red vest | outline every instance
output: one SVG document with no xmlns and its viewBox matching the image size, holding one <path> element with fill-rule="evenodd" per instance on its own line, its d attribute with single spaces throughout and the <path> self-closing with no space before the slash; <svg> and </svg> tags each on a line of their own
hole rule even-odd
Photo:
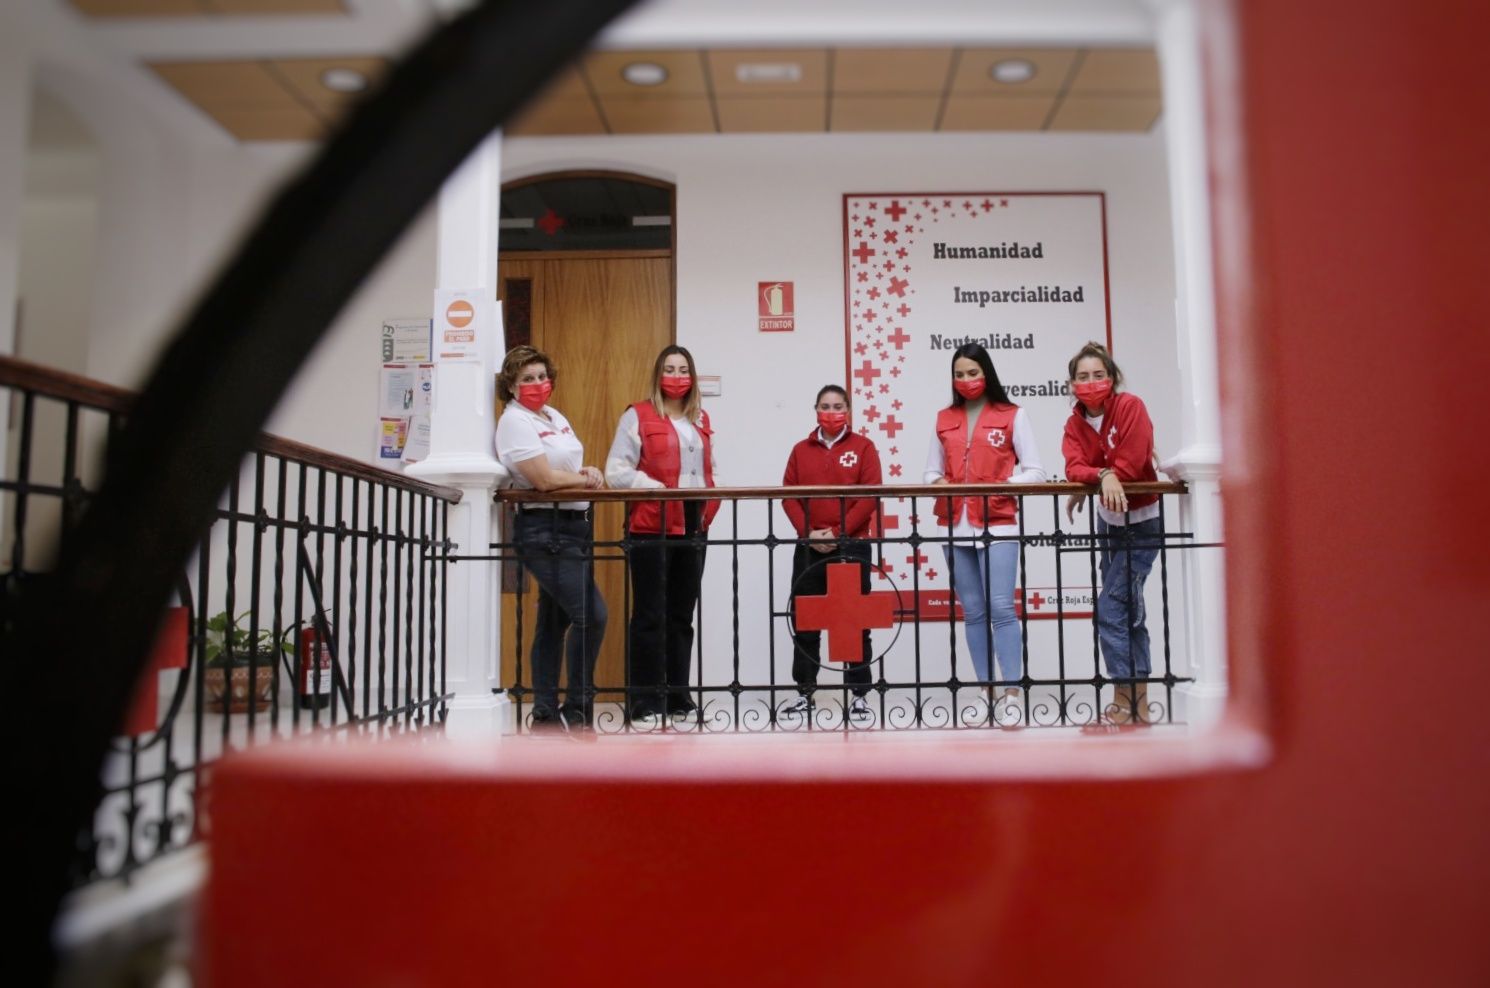
<svg viewBox="0 0 1490 988">
<path fill-rule="evenodd" d="M 1018 410 L 1017 405 L 987 403 L 979 415 L 970 441 L 967 432 L 967 415 L 964 407 L 950 406 L 938 412 L 936 431 L 943 448 L 946 466 L 945 477 L 951 483 L 1000 483 L 1012 475 L 1016 461 L 1013 436 L 1013 423 Z M 986 497 L 942 497 L 935 501 L 935 513 L 941 524 L 951 526 L 960 517 L 963 505 L 967 505 L 969 522 L 978 527 L 1015 523 L 1017 510 L 1016 499 L 1010 496 Z"/>
<path fill-rule="evenodd" d="M 658 414 L 650 402 L 639 402 L 631 406 L 637 415 L 641 449 L 637 469 L 662 483 L 668 488 L 677 488 L 681 467 L 680 451 L 677 431 L 667 418 Z M 629 521 L 629 531 L 649 534 L 661 533 L 663 501 L 639 501 L 632 504 Z M 707 412 L 701 412 L 700 422 L 693 424 L 701 436 L 705 486 L 713 488 L 712 463 L 712 432 Z M 671 501 L 667 503 L 667 535 L 685 535 L 685 501 Z M 701 526 L 706 531 L 719 508 L 719 501 L 704 502 Z"/>
</svg>

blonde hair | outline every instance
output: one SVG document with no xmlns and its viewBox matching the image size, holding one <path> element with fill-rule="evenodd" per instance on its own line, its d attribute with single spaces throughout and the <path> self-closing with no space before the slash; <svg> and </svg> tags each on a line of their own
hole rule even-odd
<svg viewBox="0 0 1490 988">
<path fill-rule="evenodd" d="M 496 378 L 496 392 L 499 399 L 504 402 L 512 401 L 516 396 L 515 384 L 518 377 L 523 369 L 532 363 L 542 363 L 545 367 L 549 380 L 553 382 L 557 381 L 557 370 L 546 353 L 528 345 L 520 345 L 513 348 L 505 355 L 501 369 Z"/>
<path fill-rule="evenodd" d="M 666 347 L 660 352 L 654 363 L 651 403 L 660 417 L 666 418 L 667 414 L 664 404 L 665 399 L 660 386 L 663 370 L 667 357 L 674 355 L 681 355 L 687 364 L 691 383 L 690 391 L 683 400 L 685 417 L 692 423 L 699 423 L 702 413 L 697 373 L 693 357 L 685 347 L 674 344 Z"/>
<path fill-rule="evenodd" d="M 1077 373 L 1077 366 L 1081 360 L 1090 357 L 1095 357 L 1101 361 L 1107 373 L 1108 378 L 1112 380 L 1114 389 L 1119 388 L 1123 380 L 1121 372 L 1112 358 L 1106 347 L 1096 341 L 1088 341 L 1068 363 L 1068 381 L 1074 381 Z"/>
</svg>

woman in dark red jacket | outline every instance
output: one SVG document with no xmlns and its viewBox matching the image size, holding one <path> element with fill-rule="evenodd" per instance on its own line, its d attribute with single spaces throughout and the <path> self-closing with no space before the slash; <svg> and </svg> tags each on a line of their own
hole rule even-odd
<svg viewBox="0 0 1490 988">
<path fill-rule="evenodd" d="M 633 605 L 629 631 L 628 715 L 633 727 L 657 728 L 663 715 L 694 716 L 698 708 L 688 694 L 690 657 L 694 638 L 693 622 L 705 559 L 705 534 L 719 505 L 717 501 L 649 501 L 632 503 L 627 526 L 632 545 L 628 555 Z M 655 361 L 651 399 L 632 404 L 621 417 L 606 463 L 606 478 L 612 488 L 706 488 L 716 486 L 714 438 L 708 414 L 702 409 L 693 358 L 687 349 L 674 345 L 664 348 Z"/>
<path fill-rule="evenodd" d="M 1134 394 L 1117 392 L 1123 376 L 1105 347 L 1095 342 L 1086 344 L 1067 365 L 1076 404 L 1066 426 L 1062 445 L 1068 481 L 1099 485 L 1097 530 L 1100 541 L 1099 563 L 1102 586 L 1095 605 L 1098 635 L 1109 676 L 1115 681 L 1114 702 L 1104 712 L 1112 723 L 1148 722 L 1147 680 L 1151 673 L 1150 640 L 1145 621 L 1144 585 L 1154 563 L 1163 534 L 1158 494 L 1127 495 L 1122 483 L 1155 481 L 1153 426 L 1143 402 Z M 1075 494 L 1067 500 L 1068 519 L 1086 498 Z"/>
<path fill-rule="evenodd" d="M 801 540 L 794 550 L 791 588 L 793 597 L 826 595 L 828 562 L 854 561 L 859 565 L 861 591 L 868 592 L 872 547 L 867 541 L 877 502 L 872 498 L 783 498 L 782 506 Z M 817 422 L 812 432 L 792 449 L 783 477 L 782 486 L 877 486 L 883 481 L 876 445 L 850 428 L 848 393 L 839 385 L 827 385 L 819 390 L 814 406 Z M 821 631 L 797 631 L 794 635 L 793 677 L 800 695 L 780 711 L 786 717 L 806 717 L 813 710 L 813 696 L 821 664 Z M 855 693 L 847 712 L 851 721 L 868 721 L 873 715 L 865 698 L 872 682 L 873 649 L 869 630 L 864 630 L 859 661 L 845 664 L 844 680 Z"/>
</svg>

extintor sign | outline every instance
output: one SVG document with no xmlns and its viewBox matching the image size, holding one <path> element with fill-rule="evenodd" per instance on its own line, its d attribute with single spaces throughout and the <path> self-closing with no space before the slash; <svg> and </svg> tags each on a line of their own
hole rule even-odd
<svg viewBox="0 0 1490 988">
<path fill-rule="evenodd" d="M 794 331 L 794 283 L 789 281 L 758 282 L 758 327 L 760 332 L 787 332 Z"/>
</svg>

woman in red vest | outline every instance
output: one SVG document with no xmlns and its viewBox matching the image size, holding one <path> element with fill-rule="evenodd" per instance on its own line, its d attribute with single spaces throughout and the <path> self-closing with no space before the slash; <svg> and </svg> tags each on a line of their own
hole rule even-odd
<svg viewBox="0 0 1490 988">
<path fill-rule="evenodd" d="M 1145 621 L 1144 586 L 1156 558 L 1163 533 L 1158 494 L 1126 495 L 1123 482 L 1155 482 L 1153 427 L 1144 403 L 1135 395 L 1117 392 L 1123 376 L 1104 346 L 1091 341 L 1067 365 L 1076 404 L 1066 424 L 1063 441 L 1067 480 L 1100 486 L 1096 528 L 1101 542 L 1099 565 L 1102 586 L 1095 605 L 1098 636 L 1109 676 L 1116 681 L 1113 704 L 1104 711 L 1112 723 L 1148 722 L 1147 679 L 1151 674 L 1150 641 Z M 1066 501 L 1068 518 L 1081 507 L 1085 495 L 1074 495 Z"/>
<path fill-rule="evenodd" d="M 698 708 L 688 694 L 690 657 L 694 636 L 693 621 L 705 559 L 705 533 L 718 508 L 718 501 L 645 501 L 632 503 L 628 523 L 630 546 L 628 558 L 633 598 L 629 635 L 628 715 L 633 727 L 657 728 L 663 715 L 694 716 Z M 621 417 L 607 460 L 606 477 L 612 488 L 706 488 L 716 486 L 714 437 L 707 413 L 702 409 L 693 358 L 687 349 L 674 345 L 664 348 L 655 362 L 651 398 L 631 405 Z"/>
<path fill-rule="evenodd" d="M 944 548 L 951 580 L 964 615 L 964 632 L 978 680 L 997 686 L 991 693 L 994 701 L 1017 699 L 1023 674 L 1023 639 L 1013 600 L 1018 561 L 1018 504 L 1012 496 L 939 497 L 934 508 L 939 522 L 950 529 L 950 539 Z M 952 403 L 938 413 L 924 478 L 927 484 L 1012 483 L 1039 483 L 1045 480 L 1028 412 L 1010 402 L 984 347 L 971 342 L 956 349 L 952 361 Z M 995 685 L 991 657 L 996 658 L 999 676 Z"/>
<path fill-rule="evenodd" d="M 877 503 L 875 498 L 783 498 L 781 503 L 800 539 L 793 556 L 792 589 L 793 598 L 827 594 L 827 563 L 851 561 L 859 565 L 861 592 L 869 592 L 872 548 L 867 540 Z M 781 486 L 876 486 L 882 483 L 881 463 L 874 442 L 849 428 L 849 398 L 843 387 L 830 384 L 820 389 L 815 402 L 817 426 L 791 450 Z M 779 712 L 786 717 L 810 716 L 820 665 L 822 631 L 799 631 L 794 634 L 793 677 L 800 695 Z M 850 719 L 862 723 L 873 716 L 866 698 L 872 683 L 873 649 L 869 630 L 863 632 L 860 662 L 847 664 L 842 675 L 855 694 L 847 710 Z"/>
</svg>

